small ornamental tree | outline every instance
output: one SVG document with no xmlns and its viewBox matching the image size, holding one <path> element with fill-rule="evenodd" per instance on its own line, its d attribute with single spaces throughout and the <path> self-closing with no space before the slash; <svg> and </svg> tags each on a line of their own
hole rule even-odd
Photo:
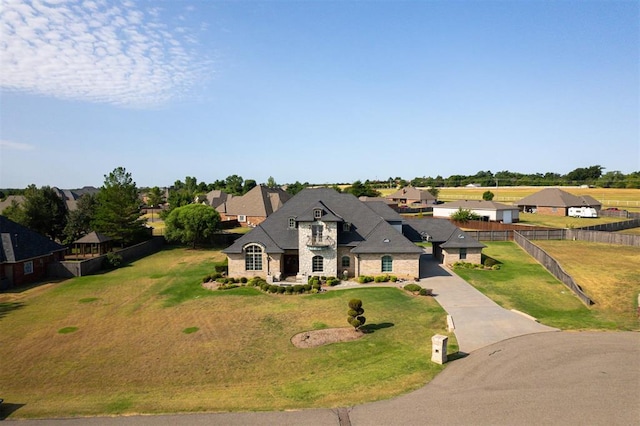
<svg viewBox="0 0 640 426">
<path fill-rule="evenodd" d="M 451 214 L 451 219 L 458 222 L 465 223 L 471 220 L 479 220 L 480 216 L 470 210 L 466 209 L 459 208 L 457 211 Z"/>
<path fill-rule="evenodd" d="M 362 314 L 364 313 L 364 309 L 362 307 L 362 301 L 358 299 L 351 299 L 348 304 L 349 308 L 348 313 L 348 318 L 347 320 L 350 325 L 354 327 L 355 330 L 358 330 L 361 326 L 365 324 L 366 318 Z"/>
<path fill-rule="evenodd" d="M 488 201 L 489 201 L 493 200 L 494 196 L 493 192 L 486 190 L 482 195 L 483 200 Z"/>
</svg>

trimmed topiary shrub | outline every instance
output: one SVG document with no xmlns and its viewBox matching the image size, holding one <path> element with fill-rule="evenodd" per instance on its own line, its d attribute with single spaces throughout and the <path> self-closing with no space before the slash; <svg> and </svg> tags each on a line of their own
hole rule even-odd
<svg viewBox="0 0 640 426">
<path fill-rule="evenodd" d="M 422 296 L 432 296 L 432 289 L 422 288 L 419 291 L 419 295 Z"/>
</svg>

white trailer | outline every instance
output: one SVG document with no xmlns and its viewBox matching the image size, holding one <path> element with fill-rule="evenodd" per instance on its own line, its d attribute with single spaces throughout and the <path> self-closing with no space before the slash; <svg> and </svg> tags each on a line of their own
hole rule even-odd
<svg viewBox="0 0 640 426">
<path fill-rule="evenodd" d="M 592 207 L 570 207 L 568 210 L 568 216 L 574 217 L 587 218 L 598 218 L 598 213 L 596 209 Z"/>
</svg>

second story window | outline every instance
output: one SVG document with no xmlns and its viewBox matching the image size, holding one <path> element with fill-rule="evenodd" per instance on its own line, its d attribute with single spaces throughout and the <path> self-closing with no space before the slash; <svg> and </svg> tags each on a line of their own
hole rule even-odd
<svg viewBox="0 0 640 426">
<path fill-rule="evenodd" d="M 291 217 L 288 220 L 288 225 L 289 229 L 295 229 L 296 227 L 296 222 L 295 218 Z"/>
<path fill-rule="evenodd" d="M 314 212 L 314 218 L 316 219 L 320 219 L 322 216 L 322 210 L 320 209 L 315 209 Z"/>
<path fill-rule="evenodd" d="M 350 223 L 346 222 L 344 222 L 343 225 L 343 231 L 346 232 L 350 231 L 351 225 Z"/>
</svg>

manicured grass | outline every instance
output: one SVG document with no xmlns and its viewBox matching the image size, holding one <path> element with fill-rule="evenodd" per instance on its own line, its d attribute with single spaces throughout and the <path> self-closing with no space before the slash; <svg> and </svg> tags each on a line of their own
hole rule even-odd
<svg viewBox="0 0 640 426">
<path fill-rule="evenodd" d="M 639 326 L 632 296 L 640 291 L 638 273 L 634 269 L 638 262 L 633 263 L 633 255 L 624 262 L 618 264 L 618 276 L 624 276 L 624 280 L 610 278 L 611 270 L 600 267 L 593 268 L 586 265 L 591 262 L 600 264 L 612 261 L 626 249 L 619 246 L 608 246 L 612 251 L 592 249 L 574 252 L 574 248 L 554 251 L 553 257 L 560 251 L 575 262 L 575 270 L 583 269 L 593 276 L 595 281 L 592 287 L 585 287 L 586 293 L 596 300 L 597 304 L 588 308 L 563 284 L 546 271 L 542 266 L 514 243 L 510 242 L 487 242 L 483 253 L 499 261 L 501 268 L 497 271 L 456 269 L 456 273 L 472 284 L 482 292 L 507 309 L 516 309 L 536 317 L 541 323 L 567 330 L 588 330 L 595 329 L 618 330 L 638 330 Z M 619 296 L 609 288 L 612 284 L 626 296 Z M 582 276 L 576 274 L 575 279 L 582 285 Z M 603 289 L 602 293 L 591 289 Z M 635 249 L 637 260 L 640 253 Z"/>
<path fill-rule="evenodd" d="M 394 288 L 361 288 L 300 296 L 268 295 L 248 286 L 226 291 L 203 290 L 200 282 L 224 256 L 217 250 L 192 250 L 172 248 L 104 274 L 79 278 L 20 293 L 0 294 L 0 380 L 4 402 L 24 405 L 10 416 L 20 418 L 204 411 L 269 410 L 347 406 L 401 394 L 422 386 L 445 367 L 430 362 L 430 336 L 446 333 L 446 314 L 433 298 L 413 296 Z M 289 340 L 299 332 L 322 328 L 349 327 L 346 321 L 347 303 L 350 298 L 362 299 L 369 333 L 359 340 L 308 349 L 297 349 Z M 449 339 L 449 352 L 458 350 L 453 334 Z M 77 331 L 59 335 L 58 330 L 73 325 Z"/>
<path fill-rule="evenodd" d="M 520 223 L 524 224 L 542 226 L 554 228 L 577 228 L 602 224 L 619 222 L 626 219 L 609 217 L 585 218 L 563 217 L 559 216 L 525 213 L 519 213 Z"/>
<path fill-rule="evenodd" d="M 623 329 L 638 329 L 639 325 L 637 309 L 638 296 L 640 292 L 640 248 L 636 247 L 613 245 L 580 241 L 535 241 L 537 245 L 554 257 L 596 303 L 592 308 L 601 317 L 615 322 Z"/>
</svg>

